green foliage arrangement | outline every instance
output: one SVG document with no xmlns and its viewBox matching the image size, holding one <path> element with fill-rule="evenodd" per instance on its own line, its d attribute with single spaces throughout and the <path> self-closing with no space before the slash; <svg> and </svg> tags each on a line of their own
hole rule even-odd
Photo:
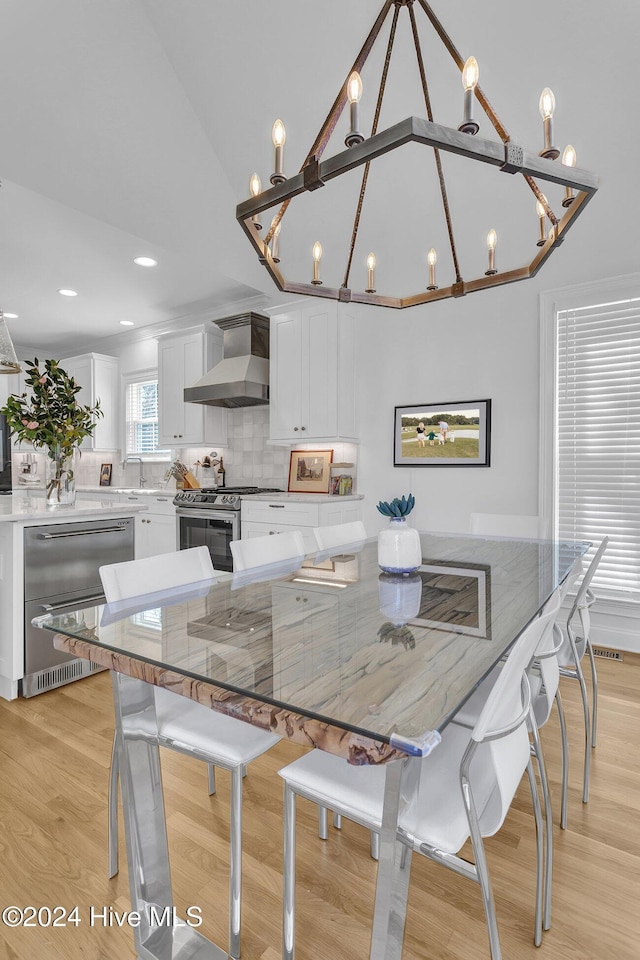
<svg viewBox="0 0 640 960">
<path fill-rule="evenodd" d="M 64 460 L 71 456 L 85 437 L 92 435 L 98 418 L 103 416 L 99 401 L 92 407 L 79 404 L 76 396 L 81 388 L 72 376 L 66 373 L 55 359 L 46 359 L 43 369 L 36 357 L 33 361 L 24 361 L 28 371 L 24 384 L 31 390 L 31 394 L 11 395 L 0 412 L 5 415 L 10 430 L 18 440 L 30 442 L 34 448 L 47 448 L 49 458 L 56 461 L 56 481 L 52 481 L 53 487 L 57 483 L 59 491 L 62 472 L 65 468 Z M 47 497 L 53 492 L 47 488 Z"/>
<path fill-rule="evenodd" d="M 402 498 L 395 498 L 390 502 L 380 501 L 377 506 L 378 511 L 385 516 L 392 518 L 401 518 L 407 516 L 412 510 L 415 504 L 415 497 L 410 493 L 406 498 L 403 494 Z"/>
</svg>

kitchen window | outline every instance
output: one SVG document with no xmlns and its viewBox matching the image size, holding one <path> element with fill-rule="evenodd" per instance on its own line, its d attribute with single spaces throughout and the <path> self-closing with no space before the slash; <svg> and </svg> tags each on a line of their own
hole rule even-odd
<svg viewBox="0 0 640 960">
<path fill-rule="evenodd" d="M 158 382 L 157 371 L 148 371 L 142 374 L 125 378 L 125 456 L 140 456 L 146 459 L 169 459 L 169 450 L 158 449 Z"/>
<path fill-rule="evenodd" d="M 640 374 L 640 278 L 630 277 L 543 297 L 542 406 L 542 492 L 547 514 L 553 516 L 555 533 L 561 539 L 593 540 L 596 548 L 606 534 L 611 539 L 593 582 L 600 597 L 640 603 Z"/>
</svg>

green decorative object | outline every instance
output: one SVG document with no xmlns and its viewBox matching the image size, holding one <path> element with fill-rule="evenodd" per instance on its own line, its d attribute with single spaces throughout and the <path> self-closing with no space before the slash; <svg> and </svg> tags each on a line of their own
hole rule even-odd
<svg viewBox="0 0 640 960">
<path fill-rule="evenodd" d="M 415 497 L 410 493 L 408 497 L 396 498 L 390 502 L 380 501 L 377 506 L 378 511 L 385 516 L 392 518 L 399 518 L 407 516 L 412 510 L 415 504 Z"/>
<path fill-rule="evenodd" d="M 31 443 L 35 449 L 47 449 L 46 498 L 50 505 L 71 505 L 75 499 L 74 458 L 83 439 L 92 435 L 98 418 L 103 416 L 99 401 L 92 407 L 78 404 L 77 395 L 81 388 L 74 379 L 61 368 L 55 359 L 47 359 L 42 366 L 36 357 L 33 361 L 24 361 L 28 372 L 24 382 L 32 394 L 11 395 L 0 412 L 5 415 L 9 428 L 17 440 Z"/>
</svg>

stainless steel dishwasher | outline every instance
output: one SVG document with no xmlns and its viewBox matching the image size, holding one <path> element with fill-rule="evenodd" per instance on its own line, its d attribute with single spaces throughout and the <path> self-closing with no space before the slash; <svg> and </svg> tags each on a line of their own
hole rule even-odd
<svg viewBox="0 0 640 960">
<path fill-rule="evenodd" d="M 74 616 L 82 610 L 88 630 L 96 626 L 97 606 L 105 603 L 99 572 L 99 566 L 134 559 L 134 520 L 129 518 L 111 520 L 79 521 L 24 528 L 25 665 L 20 691 L 22 696 L 29 697 L 88 675 L 102 668 L 93 666 L 89 661 L 69 656 L 54 649 L 51 636 L 31 625 L 32 618 L 48 613 Z"/>
</svg>

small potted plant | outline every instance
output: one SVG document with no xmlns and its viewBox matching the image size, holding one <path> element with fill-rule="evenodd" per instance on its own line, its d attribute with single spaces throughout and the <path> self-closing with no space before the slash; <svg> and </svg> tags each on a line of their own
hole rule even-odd
<svg viewBox="0 0 640 960">
<path fill-rule="evenodd" d="M 92 407 L 78 404 L 77 395 L 81 388 L 74 379 L 64 371 L 54 359 L 47 359 L 42 367 L 36 357 L 33 361 L 24 361 L 28 371 L 25 382 L 32 394 L 11 395 L 0 412 L 4 414 L 12 434 L 20 441 L 30 442 L 35 449 L 46 449 L 46 498 L 49 505 L 68 506 L 75 502 L 75 457 L 83 438 L 92 435 L 98 418 L 103 416 L 99 401 Z"/>
<path fill-rule="evenodd" d="M 422 561 L 421 543 L 418 531 L 408 526 L 406 519 L 415 505 L 415 498 L 410 494 L 406 497 L 396 498 L 390 502 L 380 501 L 377 506 L 378 511 L 389 519 L 389 526 L 378 534 L 378 564 L 385 573 L 406 575 L 417 570 Z"/>
</svg>

